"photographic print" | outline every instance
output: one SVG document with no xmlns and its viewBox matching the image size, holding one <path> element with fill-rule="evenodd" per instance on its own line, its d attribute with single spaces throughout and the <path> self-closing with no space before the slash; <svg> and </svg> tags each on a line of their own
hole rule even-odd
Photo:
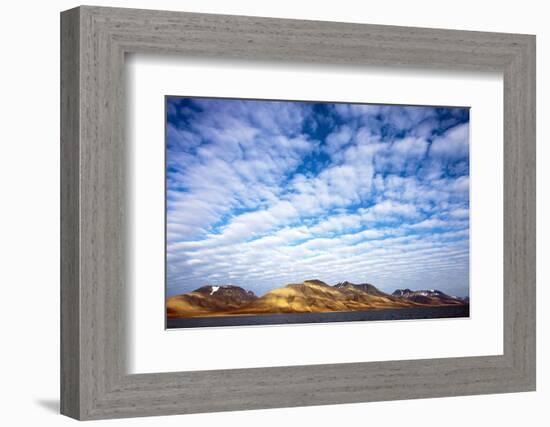
<svg viewBox="0 0 550 427">
<path fill-rule="evenodd" d="M 175 328 L 383 320 L 469 317 L 469 107 L 399 105 L 165 96 L 166 161 L 166 327 Z"/>
</svg>

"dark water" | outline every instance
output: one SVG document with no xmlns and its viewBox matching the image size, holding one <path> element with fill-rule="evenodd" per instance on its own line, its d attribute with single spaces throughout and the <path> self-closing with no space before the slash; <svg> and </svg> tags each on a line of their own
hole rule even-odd
<svg viewBox="0 0 550 427">
<path fill-rule="evenodd" d="M 222 326 L 267 325 L 309 323 L 344 322 L 367 321 L 396 320 L 427 319 L 469 317 L 469 305 L 461 305 L 459 306 L 429 307 L 422 307 L 395 309 L 361 311 L 322 313 L 280 314 L 271 314 L 247 316 L 235 316 L 167 319 L 167 329 L 182 328 L 215 327 Z"/>
</svg>

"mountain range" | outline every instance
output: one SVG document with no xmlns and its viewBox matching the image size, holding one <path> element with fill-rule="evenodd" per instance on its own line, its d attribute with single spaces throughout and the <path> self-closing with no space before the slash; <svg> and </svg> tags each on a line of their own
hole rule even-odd
<svg viewBox="0 0 550 427">
<path fill-rule="evenodd" d="M 399 289 L 390 294 L 381 291 L 372 284 L 356 284 L 345 281 L 332 286 L 318 280 L 314 279 L 274 289 L 259 297 L 250 291 L 234 285 L 212 286 L 203 286 L 191 292 L 167 298 L 166 309 L 168 318 L 244 315 L 287 313 L 311 313 L 357 311 L 365 310 L 431 306 L 466 305 L 468 300 L 448 295 L 441 291 L 432 289 L 413 291 L 409 289 Z"/>
</svg>

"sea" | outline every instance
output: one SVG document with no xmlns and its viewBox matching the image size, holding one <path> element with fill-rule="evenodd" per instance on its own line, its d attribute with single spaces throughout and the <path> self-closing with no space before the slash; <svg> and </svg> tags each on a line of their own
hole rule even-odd
<svg viewBox="0 0 550 427">
<path fill-rule="evenodd" d="M 273 314 L 249 315 L 221 316 L 186 318 L 167 318 L 166 329 L 236 326 L 250 326 L 319 323 L 346 322 L 373 321 L 386 321 L 453 318 L 468 318 L 470 314 L 469 304 L 461 305 L 391 309 L 382 309 L 363 311 L 337 312 L 311 313 Z"/>
</svg>

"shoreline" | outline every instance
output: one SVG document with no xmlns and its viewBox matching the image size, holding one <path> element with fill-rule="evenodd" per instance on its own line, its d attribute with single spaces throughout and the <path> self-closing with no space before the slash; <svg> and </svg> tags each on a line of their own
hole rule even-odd
<svg viewBox="0 0 550 427">
<path fill-rule="evenodd" d="M 166 317 L 166 329 L 235 326 L 250 326 L 320 323 L 371 321 L 408 320 L 448 318 L 466 318 L 470 316 L 469 304 L 458 305 L 427 306 L 421 307 L 381 308 L 357 311 L 322 312 L 308 313 L 271 313 L 251 315 L 247 314 L 240 315 L 219 315 L 199 317 Z"/>
</svg>

